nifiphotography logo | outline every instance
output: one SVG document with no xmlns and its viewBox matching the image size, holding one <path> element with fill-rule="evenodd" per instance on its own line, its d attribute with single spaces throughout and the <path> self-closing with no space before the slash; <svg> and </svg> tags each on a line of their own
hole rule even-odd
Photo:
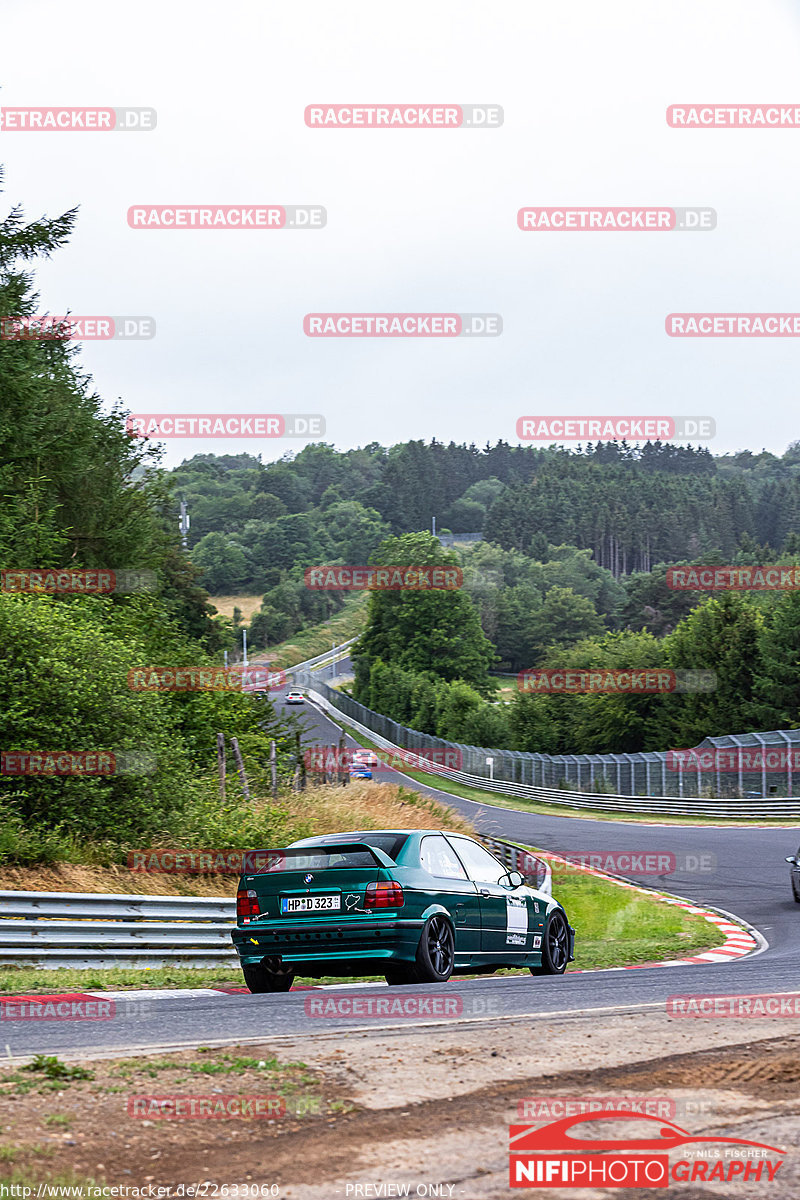
<svg viewBox="0 0 800 1200">
<path fill-rule="evenodd" d="M 786 1152 L 764 1143 L 715 1135 L 697 1137 L 670 1121 L 612 1107 L 604 1111 L 565 1117 L 538 1128 L 529 1124 L 510 1126 L 510 1186 L 543 1188 L 632 1187 L 668 1187 L 671 1182 L 773 1182 Z M 595 1121 L 614 1131 L 616 1121 L 619 1136 L 590 1136 Z M 629 1125 L 636 1120 L 641 1136 L 623 1135 L 621 1124 Z"/>
</svg>

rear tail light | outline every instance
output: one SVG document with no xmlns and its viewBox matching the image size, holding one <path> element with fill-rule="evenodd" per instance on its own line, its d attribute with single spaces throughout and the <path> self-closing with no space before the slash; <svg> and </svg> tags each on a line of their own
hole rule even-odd
<svg viewBox="0 0 800 1200">
<path fill-rule="evenodd" d="M 260 911 L 257 892 L 253 889 L 237 891 L 237 918 L 242 918 L 246 924 L 250 917 L 260 915 Z"/>
<path fill-rule="evenodd" d="M 375 882 L 367 884 L 365 895 L 365 908 L 398 908 L 404 906 L 404 896 L 402 886 L 395 881 L 390 882 Z"/>
</svg>

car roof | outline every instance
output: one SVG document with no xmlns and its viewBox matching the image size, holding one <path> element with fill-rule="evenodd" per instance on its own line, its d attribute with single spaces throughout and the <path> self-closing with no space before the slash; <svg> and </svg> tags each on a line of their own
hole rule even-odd
<svg viewBox="0 0 800 1200">
<path fill-rule="evenodd" d="M 441 834 L 449 832 L 436 829 L 408 829 L 394 828 L 389 829 L 344 831 L 335 833 L 322 834 L 315 837 L 310 837 L 291 843 L 292 846 L 315 845 L 325 844 L 332 841 L 347 840 L 356 840 L 362 837 L 372 837 L 380 835 L 410 835 Z"/>
</svg>

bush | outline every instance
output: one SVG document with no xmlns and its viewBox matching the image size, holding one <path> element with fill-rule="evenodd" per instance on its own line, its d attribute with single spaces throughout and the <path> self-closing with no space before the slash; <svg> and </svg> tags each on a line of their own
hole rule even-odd
<svg viewBox="0 0 800 1200">
<path fill-rule="evenodd" d="M 276 722 L 272 703 L 245 694 L 225 692 L 168 693 L 132 691 L 127 673 L 136 666 L 211 665 L 191 642 L 186 641 L 153 596 L 134 596 L 123 602 L 102 596 L 60 597 L 0 594 L 0 643 L 5 647 L 0 666 L 0 743 L 4 751 L 141 752 L 154 756 L 157 768 L 153 774 L 96 776 L 44 776 L 0 775 L 0 812 L 3 818 L 0 853 L 52 861 L 69 854 L 69 846 L 89 841 L 117 846 L 180 828 L 185 820 L 202 828 L 204 777 L 216 761 L 216 731 L 237 738 L 255 777 L 266 765 L 270 737 L 276 737 L 282 764 L 292 756 L 295 744 L 284 721 Z"/>
</svg>

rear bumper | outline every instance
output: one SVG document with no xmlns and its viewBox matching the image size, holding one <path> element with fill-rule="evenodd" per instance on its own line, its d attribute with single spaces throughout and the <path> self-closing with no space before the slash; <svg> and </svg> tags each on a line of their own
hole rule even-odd
<svg viewBox="0 0 800 1200">
<path fill-rule="evenodd" d="M 347 923 L 318 920 L 313 922 L 292 922 L 290 929 L 286 923 L 270 922 L 235 928 L 230 935 L 242 964 L 255 965 L 266 957 L 279 958 L 284 963 L 332 963 L 396 961 L 413 963 L 424 921 L 420 919 L 377 919 Z"/>
</svg>

